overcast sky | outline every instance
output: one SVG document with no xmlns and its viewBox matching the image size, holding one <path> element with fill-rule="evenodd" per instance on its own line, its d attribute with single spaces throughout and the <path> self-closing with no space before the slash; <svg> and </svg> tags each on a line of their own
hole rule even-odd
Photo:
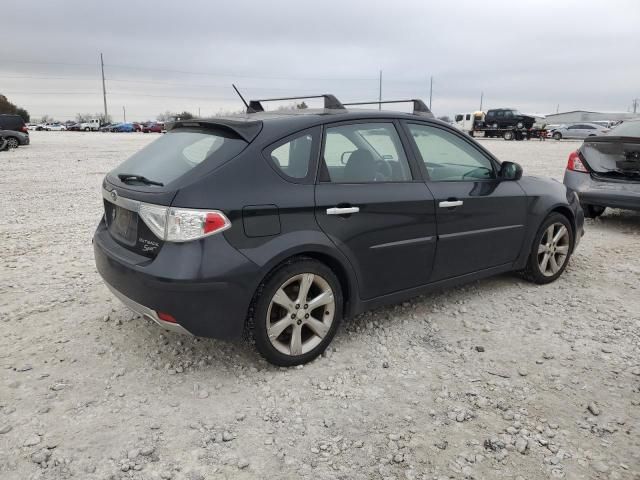
<svg viewBox="0 0 640 480">
<path fill-rule="evenodd" d="M 205 116 L 242 107 L 230 86 L 234 81 L 248 97 L 281 96 L 331 92 L 343 101 L 364 101 L 378 98 L 378 71 L 383 70 L 383 98 L 419 97 L 429 101 L 429 76 L 433 76 L 433 112 L 438 115 L 477 110 L 484 91 L 484 108 L 511 106 L 526 112 L 549 113 L 577 109 L 627 112 L 634 97 L 640 97 L 640 4 L 638 0 L 595 1 L 537 0 L 428 2 L 423 0 L 355 0 L 182 1 L 74 1 L 29 0 L 15 3 L 4 9 L 0 38 L 0 92 L 38 117 L 46 113 L 61 120 L 73 119 L 76 113 L 103 111 L 98 53 L 104 53 L 108 108 L 115 120 L 122 120 L 122 106 L 126 107 L 128 120 L 154 119 L 159 112 L 188 110 Z"/>
</svg>

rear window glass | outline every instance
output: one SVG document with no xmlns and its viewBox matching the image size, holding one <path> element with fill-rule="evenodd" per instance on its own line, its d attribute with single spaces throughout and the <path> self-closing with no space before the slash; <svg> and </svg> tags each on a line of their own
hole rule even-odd
<svg viewBox="0 0 640 480">
<path fill-rule="evenodd" d="M 225 130 L 186 130 L 180 129 L 163 135 L 159 138 L 136 153 L 111 172 L 112 175 L 124 174 L 139 175 L 154 181 L 167 184 L 177 179 L 199 165 L 206 161 L 209 167 L 214 168 L 226 162 L 241 152 L 248 145 L 244 140 Z"/>
<path fill-rule="evenodd" d="M 640 137 L 640 121 L 633 121 L 631 122 L 625 122 L 617 126 L 610 131 L 607 135 L 616 136 L 621 136 Z"/>
</svg>

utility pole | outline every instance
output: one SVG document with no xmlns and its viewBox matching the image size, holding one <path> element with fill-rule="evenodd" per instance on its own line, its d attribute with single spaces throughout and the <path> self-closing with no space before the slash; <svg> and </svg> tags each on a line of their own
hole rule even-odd
<svg viewBox="0 0 640 480">
<path fill-rule="evenodd" d="M 556 113 L 559 113 L 559 104 L 557 104 Z"/>
<path fill-rule="evenodd" d="M 126 111 L 125 106 L 122 107 L 123 111 L 123 122 L 126 123 Z"/>
<path fill-rule="evenodd" d="M 200 107 L 198 107 L 198 118 L 201 118 Z"/>
<path fill-rule="evenodd" d="M 103 55 L 101 52 L 100 55 L 101 70 L 102 80 L 103 95 L 104 109 L 104 122 L 107 123 L 108 121 L 107 101 L 106 98 L 106 88 L 105 84 L 104 69 Z"/>
<path fill-rule="evenodd" d="M 479 110 L 482 111 L 483 105 L 483 92 L 481 92 L 480 102 L 480 106 Z"/>
<path fill-rule="evenodd" d="M 379 73 L 379 102 L 382 102 L 382 70 L 380 70 Z M 379 110 L 381 110 L 381 103 L 379 103 Z"/>
<path fill-rule="evenodd" d="M 429 103 L 429 110 L 432 110 L 432 102 L 433 84 L 433 78 L 431 75 L 430 80 L 430 84 Z"/>
<path fill-rule="evenodd" d="M 639 105 L 640 99 L 638 98 L 634 98 L 632 102 L 633 113 L 636 114 Z"/>
</svg>

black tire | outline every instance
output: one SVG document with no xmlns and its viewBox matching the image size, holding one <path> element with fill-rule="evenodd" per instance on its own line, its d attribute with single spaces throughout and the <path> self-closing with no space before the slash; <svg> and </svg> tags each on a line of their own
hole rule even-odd
<svg viewBox="0 0 640 480">
<path fill-rule="evenodd" d="M 86 132 L 90 131 L 91 130 L 90 127 L 85 127 L 84 130 Z"/>
<path fill-rule="evenodd" d="M 518 123 L 517 121 L 516 128 L 520 129 L 524 128 L 524 123 L 521 121 L 519 121 Z"/>
<path fill-rule="evenodd" d="M 269 362 L 278 366 L 293 366 L 306 363 L 314 359 L 324 351 L 332 340 L 342 319 L 343 302 L 342 291 L 339 280 L 331 269 L 319 261 L 305 257 L 296 257 L 283 264 L 276 269 L 259 285 L 251 305 L 247 321 L 247 328 L 248 338 L 254 340 L 258 352 Z M 329 330 L 317 346 L 311 350 L 300 355 L 292 355 L 283 353 L 274 346 L 269 338 L 267 330 L 267 313 L 272 300 L 277 291 L 291 278 L 304 273 L 311 273 L 320 277 L 328 283 L 333 293 L 334 305 L 334 316 Z"/>
<path fill-rule="evenodd" d="M 526 267 L 520 274 L 528 281 L 538 284 L 547 284 L 556 280 L 565 270 L 570 260 L 574 246 L 574 234 L 571 223 L 567 217 L 561 213 L 553 212 L 543 221 L 534 238 Z M 542 272 L 539 263 L 539 255 L 538 250 L 546 230 L 552 225 L 558 223 L 564 225 L 568 232 L 569 240 L 568 244 L 569 248 L 566 258 L 560 268 L 555 274 L 548 276 Z"/>
<path fill-rule="evenodd" d="M 493 123 L 492 126 L 492 128 L 496 129 L 498 128 L 498 124 L 497 123 Z"/>
<path fill-rule="evenodd" d="M 7 146 L 9 149 L 18 148 L 20 144 L 18 138 L 11 136 L 7 137 L 5 137 L 7 144 Z"/>
<path fill-rule="evenodd" d="M 514 135 L 513 132 L 508 130 L 503 133 L 503 139 L 507 141 L 510 141 L 514 139 Z"/>
<path fill-rule="evenodd" d="M 558 141 L 562 139 L 562 134 L 559 132 L 555 132 L 552 134 L 552 138 L 555 140 L 559 140 Z"/>
<path fill-rule="evenodd" d="M 583 209 L 585 217 L 588 218 L 594 219 L 598 217 L 603 214 L 606 208 L 606 207 L 599 206 L 595 205 L 583 205 Z"/>
</svg>

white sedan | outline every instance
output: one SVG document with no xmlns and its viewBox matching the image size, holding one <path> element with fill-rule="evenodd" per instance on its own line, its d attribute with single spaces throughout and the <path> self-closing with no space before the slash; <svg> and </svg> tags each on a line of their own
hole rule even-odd
<svg viewBox="0 0 640 480">
<path fill-rule="evenodd" d="M 62 131 L 66 130 L 66 127 L 64 125 L 60 124 L 48 124 L 43 126 L 43 129 L 49 131 Z"/>
</svg>

